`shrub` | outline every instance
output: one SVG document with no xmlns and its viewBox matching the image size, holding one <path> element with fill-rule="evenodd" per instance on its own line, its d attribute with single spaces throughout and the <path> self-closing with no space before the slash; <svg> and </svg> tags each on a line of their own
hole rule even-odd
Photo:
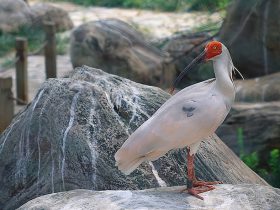
<svg viewBox="0 0 280 210">
<path fill-rule="evenodd" d="M 190 7 L 191 10 L 202 10 L 213 11 L 217 9 L 222 9 L 226 7 L 229 4 L 230 0 L 189 0 L 191 6 Z"/>
<path fill-rule="evenodd" d="M 36 52 L 40 49 L 41 49 L 45 39 L 45 33 L 41 28 L 33 27 L 29 27 L 31 26 L 27 27 L 21 27 L 17 32 L 7 33 L 1 33 L 0 36 L 0 57 L 3 57 L 12 53 L 15 51 L 15 43 L 16 37 L 23 37 L 27 38 L 28 44 L 28 53 L 32 53 Z M 69 42 L 69 37 L 60 35 L 61 34 L 56 34 L 56 40 L 57 54 L 61 54 L 59 55 L 65 54 L 68 48 Z M 7 60 L 6 60 L 0 64 L 0 67 L 4 67 L 9 66 L 10 63 L 12 63 L 11 59 L 7 57 Z M 10 57 L 12 56 L 7 56 Z"/>
<path fill-rule="evenodd" d="M 273 186 L 278 187 L 280 187 L 280 150 L 278 149 L 273 149 L 270 153 L 270 157 L 268 162 L 270 169 L 271 174 L 268 178 L 268 182 L 270 182 Z"/>
<path fill-rule="evenodd" d="M 15 46 L 15 41 L 16 37 L 23 37 L 27 38 L 28 42 L 29 51 L 33 51 L 38 49 L 41 44 L 43 43 L 44 37 L 44 33 L 42 29 L 31 27 L 21 27 L 17 32 L 9 33 L 2 33 L 0 36 L 0 55 L 1 57 L 9 53 L 14 50 Z"/>
<path fill-rule="evenodd" d="M 87 6 L 90 5 L 109 7 L 119 7 L 132 8 L 149 9 L 154 10 L 169 11 L 184 10 L 189 7 L 192 10 L 207 10 L 212 11 L 216 9 L 223 8 L 228 4 L 230 0 L 67 0 L 75 3 L 85 5 Z"/>
<path fill-rule="evenodd" d="M 280 150 L 278 149 L 273 149 L 270 151 L 270 155 L 268 159 L 268 166 L 264 168 L 260 166 L 260 160 L 259 155 L 256 151 L 250 154 L 245 154 L 244 151 L 243 130 L 242 128 L 237 128 L 237 133 L 240 157 L 245 164 L 257 173 L 263 178 L 270 184 L 275 187 L 280 187 Z"/>
</svg>

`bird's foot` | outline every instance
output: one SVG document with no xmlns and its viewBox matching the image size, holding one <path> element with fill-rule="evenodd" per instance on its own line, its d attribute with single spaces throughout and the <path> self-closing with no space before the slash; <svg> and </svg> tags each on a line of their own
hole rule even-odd
<svg viewBox="0 0 280 210">
<path fill-rule="evenodd" d="M 198 195 L 198 194 L 209 191 L 214 190 L 215 188 L 214 186 L 206 185 L 202 186 L 201 186 L 190 188 L 192 189 L 187 189 L 188 193 L 194 196 L 199 199 L 204 200 L 204 198 L 202 196 Z"/>
<path fill-rule="evenodd" d="M 221 184 L 224 182 L 220 181 L 210 181 L 212 182 L 204 181 L 197 180 L 193 182 L 193 186 L 195 187 L 202 186 L 208 186 L 212 185 Z"/>
<path fill-rule="evenodd" d="M 191 195 L 199 199 L 203 200 L 205 199 L 201 196 L 197 194 L 199 194 L 205 192 L 210 191 L 215 189 L 215 187 L 210 185 L 203 185 L 205 186 L 200 186 L 194 187 L 187 189 L 186 189 L 181 192 L 187 192 Z"/>
<path fill-rule="evenodd" d="M 207 182 L 209 181 L 204 181 L 196 180 L 196 178 L 194 182 L 193 180 L 192 187 L 190 188 L 188 188 L 182 191 L 183 192 L 187 192 L 192 195 L 199 199 L 204 200 L 202 196 L 198 195 L 199 194 L 205 192 L 210 191 L 215 189 L 215 187 L 211 185 L 222 184 L 222 182 L 220 181 L 215 181 Z"/>
</svg>

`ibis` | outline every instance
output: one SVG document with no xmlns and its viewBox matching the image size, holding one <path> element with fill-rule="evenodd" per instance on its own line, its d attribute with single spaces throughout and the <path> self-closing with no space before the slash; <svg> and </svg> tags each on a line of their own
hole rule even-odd
<svg viewBox="0 0 280 210">
<path fill-rule="evenodd" d="M 205 47 L 202 53 L 196 58 L 182 71 L 173 84 L 172 91 L 188 71 L 194 66 L 200 62 L 205 61 L 212 61 L 215 75 L 215 78 L 204 81 L 187 87 L 178 92 L 168 100 L 145 122 L 140 127 L 134 131 L 115 154 L 116 165 L 123 173 L 127 175 L 134 171 L 143 161 L 153 161 L 165 155 L 169 150 L 187 147 L 187 176 L 188 180 L 187 191 L 192 195 L 198 198 L 203 199 L 203 197 L 197 194 L 215 189 L 213 185 L 222 183 L 218 181 L 210 182 L 198 180 L 195 175 L 194 164 L 194 157 L 202 140 L 214 133 L 224 120 L 229 112 L 234 101 L 235 95 L 235 87 L 233 81 L 232 73 L 236 70 L 240 73 L 234 66 L 229 51 L 221 42 L 215 41 L 211 41 Z"/>
</svg>

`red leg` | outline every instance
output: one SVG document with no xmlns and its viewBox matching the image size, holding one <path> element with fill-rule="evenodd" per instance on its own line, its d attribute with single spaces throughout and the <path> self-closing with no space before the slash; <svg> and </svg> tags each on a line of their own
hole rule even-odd
<svg viewBox="0 0 280 210">
<path fill-rule="evenodd" d="M 210 185 L 216 184 L 220 184 L 222 182 L 210 182 L 198 181 L 195 176 L 194 163 L 194 155 L 190 155 L 190 149 L 188 146 L 187 150 L 188 154 L 187 155 L 187 171 L 188 181 L 190 182 L 190 186 L 188 186 L 187 191 L 192 195 L 198 198 L 203 200 L 203 197 L 199 196 L 198 194 L 209 191 L 210 191 L 216 188 L 215 187 Z"/>
<path fill-rule="evenodd" d="M 187 189 L 188 193 L 202 200 L 204 200 L 204 198 L 202 196 L 198 195 L 198 194 L 209 191 L 213 190 L 216 188 L 213 186 L 206 186 L 208 185 L 204 186 L 194 187 Z"/>
<path fill-rule="evenodd" d="M 194 164 L 194 155 L 190 155 L 190 148 L 187 148 L 187 153 L 188 151 L 187 158 L 187 174 L 188 178 L 192 181 L 195 181 L 196 180 L 195 175 L 194 166 L 193 162 Z"/>
<path fill-rule="evenodd" d="M 208 181 L 210 182 L 207 181 L 195 180 L 193 184 L 194 187 L 200 186 L 211 185 L 221 184 L 224 182 L 218 181 Z"/>
</svg>

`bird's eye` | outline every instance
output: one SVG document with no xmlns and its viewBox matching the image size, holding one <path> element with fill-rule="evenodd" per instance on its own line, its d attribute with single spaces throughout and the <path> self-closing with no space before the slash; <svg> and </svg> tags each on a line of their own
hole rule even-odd
<svg viewBox="0 0 280 210">
<path fill-rule="evenodd" d="M 215 46 L 213 46 L 213 49 L 216 50 L 218 48 Z"/>
</svg>

